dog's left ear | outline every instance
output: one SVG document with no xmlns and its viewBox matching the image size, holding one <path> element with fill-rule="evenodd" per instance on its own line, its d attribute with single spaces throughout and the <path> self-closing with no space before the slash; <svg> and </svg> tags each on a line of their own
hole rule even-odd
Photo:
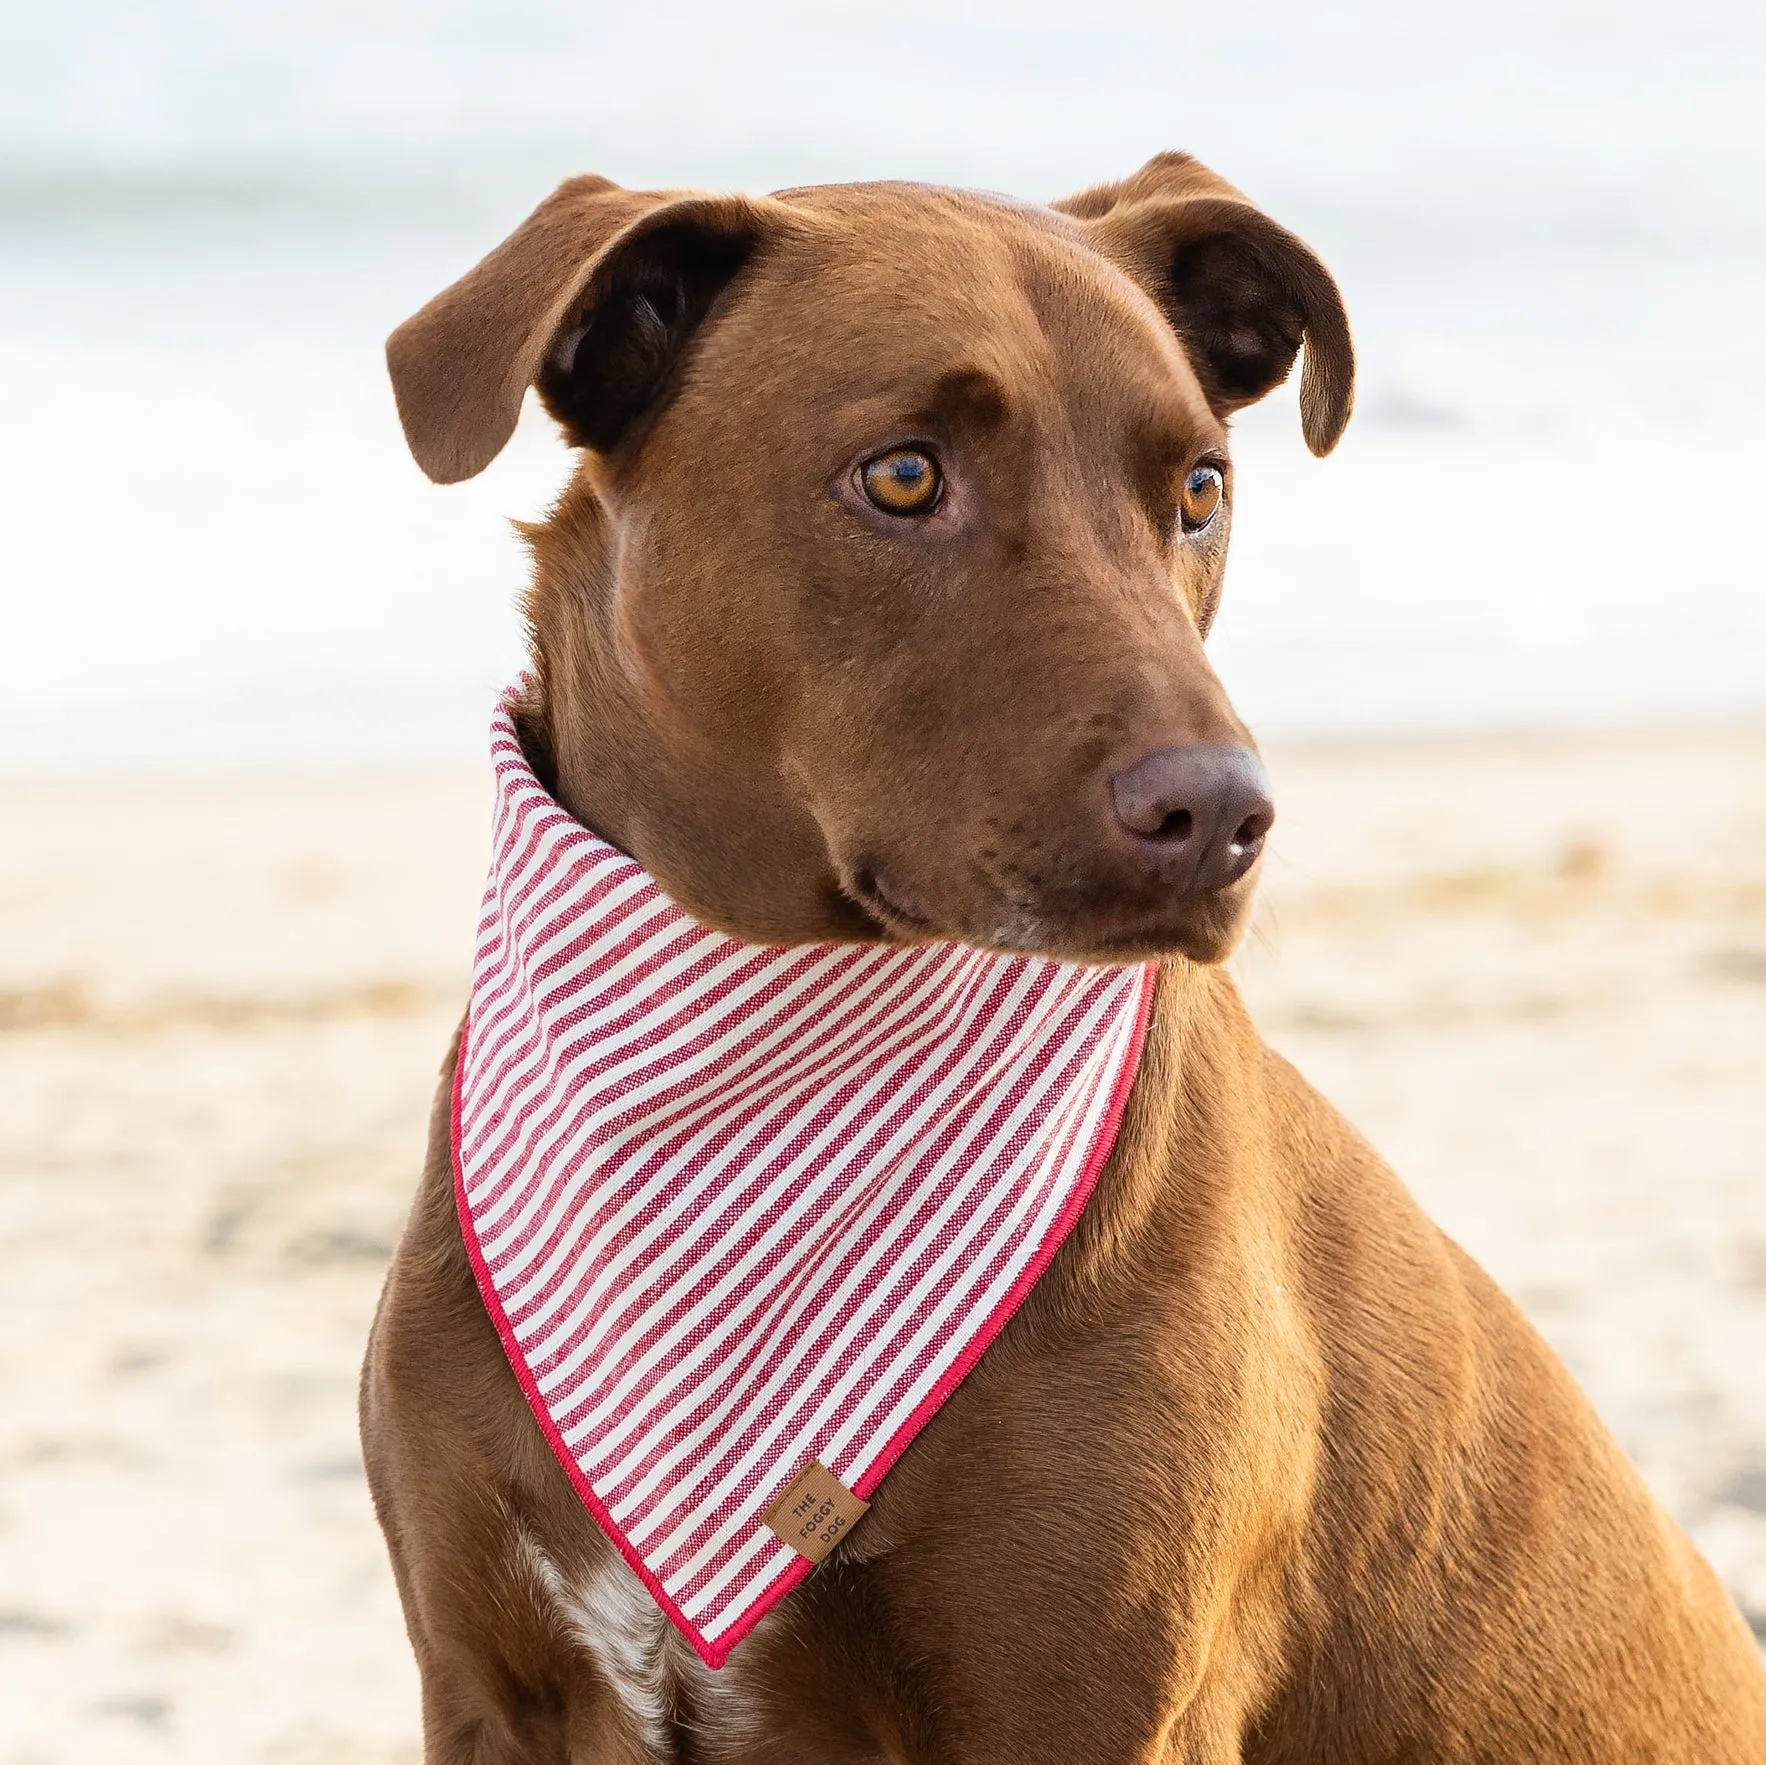
<svg viewBox="0 0 1766 1765">
<path fill-rule="evenodd" d="M 1335 281 L 1309 247 L 1246 200 L 1240 192 L 1186 154 L 1162 154 L 1125 181 L 1088 190 L 1053 206 L 1083 222 L 1096 248 L 1126 269 L 1157 302 L 1184 343 L 1212 409 L 1223 417 L 1261 398 L 1287 378 L 1304 344 L 1300 400 L 1303 433 L 1310 450 L 1321 457 L 1335 447 L 1349 419 L 1353 402 L 1354 354 L 1346 313 Z"/>
</svg>

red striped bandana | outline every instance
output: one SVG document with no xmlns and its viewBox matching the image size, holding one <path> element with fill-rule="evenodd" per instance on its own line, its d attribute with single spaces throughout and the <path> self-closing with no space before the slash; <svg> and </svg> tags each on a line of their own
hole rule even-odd
<svg viewBox="0 0 1766 1765">
<path fill-rule="evenodd" d="M 813 1566 L 769 1530 L 762 1517 L 812 1460 L 867 1497 L 1019 1304 L 1077 1218 L 1111 1147 L 1139 1057 L 1154 980 L 1152 966 L 1096 967 L 986 953 L 961 944 L 754 947 L 700 926 L 671 902 L 638 864 L 571 819 L 534 778 L 505 708 L 492 725 L 498 801 L 466 1035 L 456 1074 L 453 1132 L 460 1221 L 484 1300 L 535 1415 L 580 1497 L 674 1623 L 712 1667 Z"/>
</svg>

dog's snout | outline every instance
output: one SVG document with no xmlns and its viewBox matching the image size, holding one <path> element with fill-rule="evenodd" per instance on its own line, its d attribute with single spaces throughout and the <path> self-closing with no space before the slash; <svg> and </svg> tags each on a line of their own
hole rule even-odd
<svg viewBox="0 0 1766 1765">
<path fill-rule="evenodd" d="M 1166 885 L 1181 892 L 1201 894 L 1226 887 L 1240 879 L 1256 860 L 1275 817 L 1268 778 L 1258 758 L 1246 748 L 1183 746 L 1158 749 L 1111 776 L 1110 789 L 1116 817 L 1138 856 Z"/>
</svg>

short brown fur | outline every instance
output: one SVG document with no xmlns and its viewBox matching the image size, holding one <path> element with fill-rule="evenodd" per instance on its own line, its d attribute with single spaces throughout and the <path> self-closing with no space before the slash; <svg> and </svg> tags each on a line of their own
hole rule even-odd
<svg viewBox="0 0 1766 1765">
<path fill-rule="evenodd" d="M 445 1068 L 424 1178 L 378 1314 L 362 1383 L 366 1460 L 421 1669 L 428 1765 L 556 1765 L 639 1760 L 1357 1765 L 1548 1761 L 1572 1765 L 1755 1765 L 1766 1757 L 1766 1678 L 1752 1637 L 1712 1574 L 1643 1488 L 1548 1348 L 1334 1111 L 1258 1039 L 1223 971 L 1255 877 L 1198 895 L 1125 842 L 1109 817 L 1108 779 L 1148 750 L 1248 744 L 1201 648 L 1224 566 L 1226 512 L 1198 536 L 1173 523 L 1170 487 L 1198 459 L 1226 463 L 1226 417 L 1285 377 L 1302 347 L 1301 422 L 1315 452 L 1330 449 L 1348 419 L 1354 360 L 1337 290 L 1316 256 L 1194 161 L 1174 155 L 1051 209 L 914 186 L 830 187 L 757 200 L 635 193 L 574 179 L 482 264 L 395 334 L 388 353 L 412 451 L 435 478 L 471 476 L 502 447 L 531 382 L 585 453 L 577 477 L 532 540 L 534 681 L 520 710 L 524 741 L 563 804 L 638 859 L 698 918 L 753 941 L 944 938 L 1086 959 L 1163 958 L 1153 1024 L 1117 1146 L 1085 1215 L 1028 1301 L 884 1482 L 858 1529 L 712 1674 L 642 1601 L 532 1422 L 477 1293 L 454 1211 Z M 906 441 L 932 449 L 946 468 L 945 501 L 913 528 L 862 504 L 852 470 L 870 452 Z"/>
</svg>

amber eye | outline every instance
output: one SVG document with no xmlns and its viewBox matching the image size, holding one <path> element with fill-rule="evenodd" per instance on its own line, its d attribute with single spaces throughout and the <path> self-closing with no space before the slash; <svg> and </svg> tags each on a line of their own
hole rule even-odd
<svg viewBox="0 0 1766 1765">
<path fill-rule="evenodd" d="M 879 509 L 895 515 L 917 515 L 929 513 L 939 500 L 942 488 L 942 477 L 936 462 L 927 454 L 917 449 L 903 448 L 890 451 L 865 462 L 859 470 L 860 483 L 868 500 Z"/>
<path fill-rule="evenodd" d="M 1223 500 L 1224 480 L 1221 471 L 1211 466 L 1197 466 L 1188 473 L 1182 486 L 1179 500 L 1182 527 L 1186 533 L 1197 533 L 1209 524 Z"/>
</svg>

